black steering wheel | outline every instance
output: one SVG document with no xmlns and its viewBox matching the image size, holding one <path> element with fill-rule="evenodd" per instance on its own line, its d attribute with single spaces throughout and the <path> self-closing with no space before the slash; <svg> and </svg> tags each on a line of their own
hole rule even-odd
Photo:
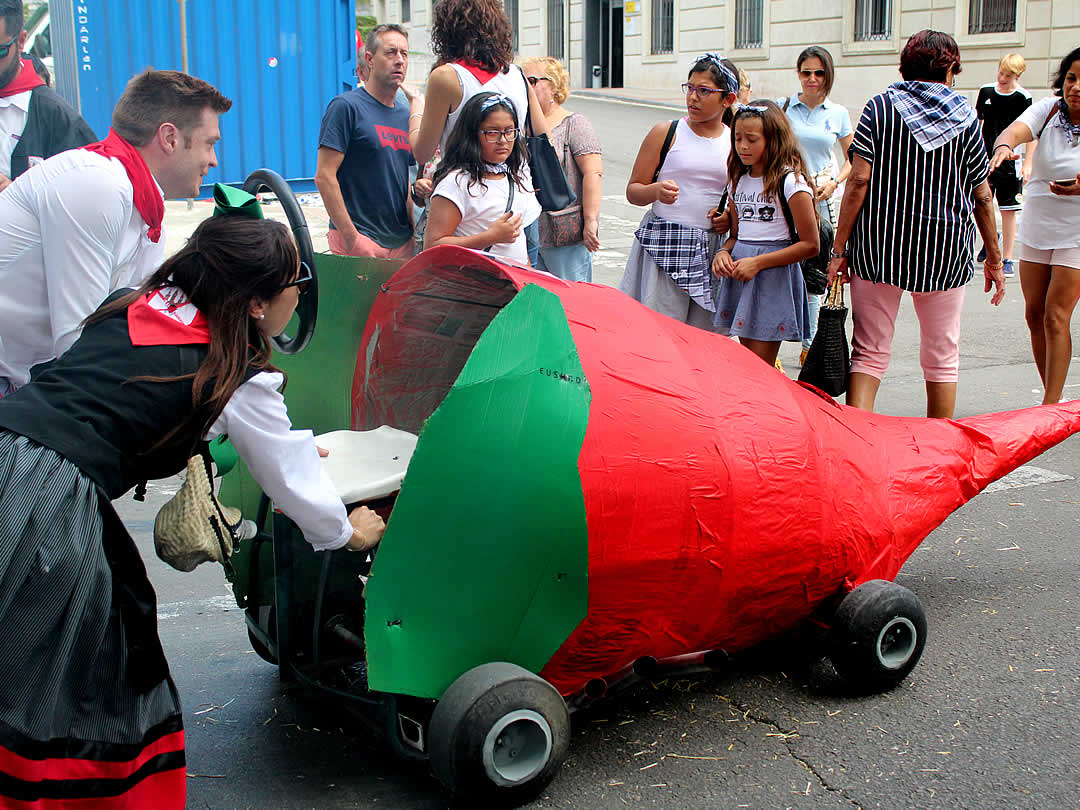
<svg viewBox="0 0 1080 810">
<path fill-rule="evenodd" d="M 300 259 L 311 269 L 312 278 L 306 289 L 300 292 L 296 312 L 299 322 L 297 333 L 291 337 L 284 333 L 272 339 L 277 350 L 284 354 L 295 354 L 304 349 L 313 335 L 317 319 L 318 301 L 318 282 L 315 263 L 315 257 L 306 220 L 294 193 L 286 181 L 274 171 L 264 168 L 253 171 L 243 184 L 243 190 L 254 195 L 265 189 L 271 191 L 282 204 L 297 245 Z"/>
</svg>

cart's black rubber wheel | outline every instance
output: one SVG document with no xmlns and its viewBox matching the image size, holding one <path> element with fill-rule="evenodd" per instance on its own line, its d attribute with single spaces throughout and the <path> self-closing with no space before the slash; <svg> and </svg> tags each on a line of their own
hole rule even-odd
<svg viewBox="0 0 1080 810">
<path fill-rule="evenodd" d="M 554 687 L 538 676 L 516 665 L 499 662 L 475 667 L 458 678 L 440 699 L 432 716 L 428 732 L 430 762 L 437 777 L 460 800 L 467 800 L 475 806 L 513 806 L 526 801 L 544 788 L 555 775 L 567 752 L 569 741 L 569 714 L 564 700 Z"/>
<path fill-rule="evenodd" d="M 908 675 L 920 659 L 926 641 L 927 627 L 925 612 L 917 596 L 907 588 L 890 581 L 872 580 L 859 586 L 844 597 L 834 616 L 829 636 L 830 659 L 838 672 L 858 692 L 884 691 L 895 687 Z"/>
<path fill-rule="evenodd" d="M 257 169 L 249 175 L 243 186 L 243 190 L 251 194 L 256 194 L 265 189 L 271 190 L 283 207 L 296 241 L 300 258 L 311 270 L 312 278 L 305 291 L 300 293 L 296 311 L 299 322 L 297 333 L 290 338 L 286 333 L 272 339 L 278 351 L 285 354 L 294 354 L 304 349 L 313 335 L 317 319 L 318 301 L 318 282 L 315 264 L 315 256 L 305 216 L 290 186 L 280 175 L 270 169 Z"/>
<path fill-rule="evenodd" d="M 278 665 L 278 660 L 271 652 L 258 638 L 249 627 L 248 632 L 249 642 L 254 652 L 263 660 L 271 664 Z"/>
</svg>

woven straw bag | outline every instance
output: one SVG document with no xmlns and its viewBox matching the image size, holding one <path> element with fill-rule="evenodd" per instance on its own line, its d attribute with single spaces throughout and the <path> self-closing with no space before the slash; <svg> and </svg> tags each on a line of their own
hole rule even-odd
<svg viewBox="0 0 1080 810">
<path fill-rule="evenodd" d="M 200 454 L 189 459 L 186 479 L 176 495 L 159 510 L 154 525 L 155 550 L 159 558 L 177 570 L 189 572 L 205 561 L 215 561 L 227 566 L 236 541 L 236 533 L 242 521 L 241 510 L 222 506 L 213 491 L 209 453 L 205 448 Z"/>
</svg>

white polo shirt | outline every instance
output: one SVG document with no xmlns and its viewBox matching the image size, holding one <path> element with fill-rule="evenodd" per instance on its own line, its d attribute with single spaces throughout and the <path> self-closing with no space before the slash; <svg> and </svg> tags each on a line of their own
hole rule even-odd
<svg viewBox="0 0 1080 810">
<path fill-rule="evenodd" d="M 31 91 L 25 91 L 8 97 L 0 98 L 0 172 L 9 178 L 11 177 L 11 157 L 18 143 L 26 124 L 31 97 Z"/>
<path fill-rule="evenodd" d="M 148 226 L 133 205 L 133 187 L 121 162 L 82 149 L 66 151 L 32 167 L 0 194 L 0 396 L 8 386 L 18 387 L 28 382 L 30 367 L 54 358 L 71 346 L 80 334 L 83 322 L 113 290 L 139 285 L 164 259 L 164 240 L 154 243 L 147 238 Z"/>
</svg>

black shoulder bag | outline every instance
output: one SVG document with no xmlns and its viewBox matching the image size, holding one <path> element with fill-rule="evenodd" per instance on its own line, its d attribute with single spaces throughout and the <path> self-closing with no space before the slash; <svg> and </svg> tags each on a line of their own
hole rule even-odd
<svg viewBox="0 0 1080 810">
<path fill-rule="evenodd" d="M 827 286 L 827 273 L 834 236 L 832 225 L 828 220 L 818 217 L 819 251 L 818 255 L 803 261 L 800 264 L 807 292 L 814 295 L 824 294 Z M 788 201 L 784 193 L 787 174 L 781 180 L 778 197 L 792 241 L 798 240 L 798 235 Z"/>
<path fill-rule="evenodd" d="M 531 109 L 528 104 L 529 94 L 529 85 L 522 71 L 523 82 L 525 83 L 527 104 L 525 113 L 526 127 L 526 143 L 530 168 L 537 198 L 543 210 L 550 211 L 560 211 L 574 204 L 577 198 L 567 179 L 558 156 L 546 133 L 537 135 L 533 133 Z"/>
</svg>

